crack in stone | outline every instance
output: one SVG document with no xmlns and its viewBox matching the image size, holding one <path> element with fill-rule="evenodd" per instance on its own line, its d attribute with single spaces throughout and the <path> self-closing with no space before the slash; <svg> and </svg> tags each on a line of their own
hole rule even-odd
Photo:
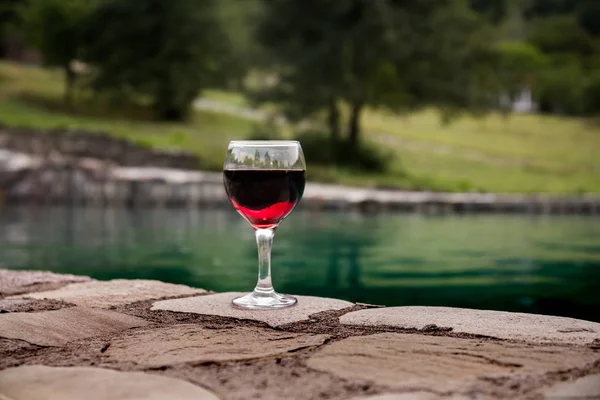
<svg viewBox="0 0 600 400">
<path fill-rule="evenodd" d="M 591 329 L 585 328 L 567 328 L 563 329 L 557 330 L 557 332 L 562 333 L 572 333 L 587 332 L 594 333 L 595 331 Z"/>
<path fill-rule="evenodd" d="M 22 339 L 12 338 L 4 337 L 0 336 L 0 339 L 17 342 L 25 343 L 28 345 L 38 349 L 44 349 L 54 347 L 56 346 L 51 346 L 41 345 L 35 344 Z"/>
<path fill-rule="evenodd" d="M 513 363 L 500 361 L 492 358 L 481 355 L 474 354 L 467 352 L 453 352 L 452 355 L 462 355 L 470 357 L 472 357 L 484 360 L 493 365 L 510 368 L 519 368 L 523 367 L 523 364 Z"/>
<path fill-rule="evenodd" d="M 278 341 L 282 340 L 293 339 L 297 337 L 296 335 L 292 336 L 286 336 L 278 338 L 269 338 L 266 340 L 271 341 Z"/>
</svg>

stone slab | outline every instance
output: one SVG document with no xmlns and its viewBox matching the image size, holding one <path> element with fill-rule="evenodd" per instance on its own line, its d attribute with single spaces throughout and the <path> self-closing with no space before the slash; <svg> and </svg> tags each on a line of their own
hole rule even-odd
<svg viewBox="0 0 600 400">
<path fill-rule="evenodd" d="M 195 295 L 207 292 L 202 289 L 194 288 L 183 285 L 166 283 L 154 280 L 134 280 L 116 279 L 108 281 L 95 281 L 80 283 L 70 284 L 59 289 L 55 290 L 30 294 L 25 297 L 40 299 L 58 299 L 78 305 L 89 307 L 108 308 L 112 306 L 127 304 L 139 301 L 157 299 L 170 296 L 191 295 Z"/>
<path fill-rule="evenodd" d="M 138 372 L 122 372 L 99 368 L 81 367 L 60 368 L 34 365 L 7 369 L 0 372 L 0 400 L 3 396 L 11 400 L 165 400 L 218 400 L 217 396 L 207 390 L 185 381 L 173 378 Z"/>
<path fill-rule="evenodd" d="M 244 327 L 213 329 L 205 328 L 192 324 L 184 324 L 167 327 L 137 331 L 114 339 L 105 354 L 110 359 L 121 361 L 130 361 L 147 366 L 156 367 L 187 362 L 202 363 L 232 361 L 259 358 L 280 355 L 308 347 L 322 345 L 330 336 L 324 335 L 293 333 L 250 327 Z"/>
<path fill-rule="evenodd" d="M 26 293 L 36 290 L 40 287 L 45 290 L 41 285 L 53 285 L 57 286 L 73 282 L 79 282 L 90 281 L 89 277 L 66 274 L 56 274 L 51 272 L 41 271 L 27 271 L 0 269 L 0 296 L 5 296 Z"/>
<path fill-rule="evenodd" d="M 73 340 L 118 332 L 126 329 L 145 326 L 149 323 L 143 319 L 107 310 L 91 309 L 80 307 L 71 307 L 59 310 L 29 313 L 14 313 L 0 314 L 0 337 L 21 340 L 41 346 L 61 346 Z"/>
<path fill-rule="evenodd" d="M 596 374 L 587 376 L 586 376 L 570 382 L 563 382 L 545 390 L 544 394 L 546 399 L 600 399 L 600 374 Z"/>
<path fill-rule="evenodd" d="M 151 310 L 161 310 L 227 317 L 264 322 L 271 326 L 276 327 L 295 322 L 307 320 L 310 315 L 324 311 L 335 310 L 351 307 L 352 303 L 336 299 L 306 296 L 295 296 L 298 300 L 297 305 L 289 308 L 274 310 L 244 310 L 233 307 L 230 301 L 246 293 L 228 292 L 212 295 L 160 301 L 153 303 Z"/>
<path fill-rule="evenodd" d="M 570 318 L 521 313 L 441 307 L 406 306 L 408 307 L 396 307 L 360 310 L 343 315 L 339 319 L 342 324 L 368 326 L 384 325 L 405 328 L 423 329 L 431 325 L 443 328 L 452 328 L 453 332 L 466 333 L 504 339 L 511 339 L 539 343 L 589 344 L 596 339 L 600 339 L 600 323 L 586 321 Z"/>
<path fill-rule="evenodd" d="M 308 367 L 346 379 L 372 382 L 398 389 L 417 391 L 466 393 L 485 377 L 511 376 L 526 377 L 530 375 L 540 376 L 550 372 L 583 367 L 599 360 L 600 355 L 582 347 L 542 346 L 525 343 L 500 342 L 414 334 L 382 333 L 373 335 L 352 337 L 327 345 L 313 354 L 307 361 Z"/>
</svg>

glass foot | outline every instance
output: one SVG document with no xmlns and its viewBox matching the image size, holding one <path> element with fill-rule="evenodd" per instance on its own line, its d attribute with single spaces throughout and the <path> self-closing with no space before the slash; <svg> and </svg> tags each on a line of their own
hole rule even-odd
<svg viewBox="0 0 600 400">
<path fill-rule="evenodd" d="M 279 294 L 275 292 L 265 293 L 261 293 L 255 291 L 244 296 L 233 299 L 232 303 L 236 308 L 251 309 L 265 309 L 263 310 L 283 308 L 293 306 L 298 302 L 295 297 Z"/>
</svg>

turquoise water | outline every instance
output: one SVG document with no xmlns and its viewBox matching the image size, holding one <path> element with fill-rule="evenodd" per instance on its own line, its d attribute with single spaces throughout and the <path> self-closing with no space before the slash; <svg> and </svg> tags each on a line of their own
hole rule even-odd
<svg viewBox="0 0 600 400">
<path fill-rule="evenodd" d="M 563 216 L 514 216 L 484 215 L 462 216 L 428 216 L 409 214 L 389 214 L 367 215 L 337 212 L 313 212 L 297 210 L 280 227 L 275 238 L 273 257 L 273 277 L 276 289 L 286 293 L 335 297 L 360 302 L 389 305 L 437 305 L 532 312 L 568 316 L 600 321 L 600 218 Z M 244 291 L 252 289 L 256 279 L 256 250 L 251 228 L 232 210 L 123 210 L 48 208 L 5 208 L 0 213 L 0 267 L 18 269 L 40 269 L 88 275 L 98 279 L 125 278 L 145 278 L 185 284 L 220 291 Z"/>
</svg>

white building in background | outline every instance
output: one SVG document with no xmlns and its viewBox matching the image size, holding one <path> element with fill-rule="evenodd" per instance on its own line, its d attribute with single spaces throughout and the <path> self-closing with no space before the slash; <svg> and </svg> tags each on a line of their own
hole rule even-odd
<svg viewBox="0 0 600 400">
<path fill-rule="evenodd" d="M 531 89 L 524 89 L 510 105 L 510 99 L 506 95 L 501 97 L 500 104 L 504 107 L 511 107 L 512 112 L 519 113 L 529 113 L 536 112 L 538 109 L 537 104 L 533 100 L 533 95 Z"/>
<path fill-rule="evenodd" d="M 536 112 L 538 109 L 537 104 L 533 101 L 533 97 L 531 89 L 526 89 L 521 92 L 517 98 L 513 103 L 513 111 L 519 113 L 525 113 Z"/>
</svg>

